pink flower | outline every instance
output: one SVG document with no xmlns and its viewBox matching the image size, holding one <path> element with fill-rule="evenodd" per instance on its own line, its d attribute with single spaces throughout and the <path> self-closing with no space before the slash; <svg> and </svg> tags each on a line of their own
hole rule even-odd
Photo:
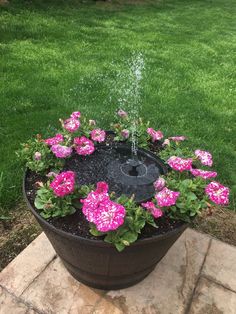
<svg viewBox="0 0 236 314">
<path fill-rule="evenodd" d="M 115 230 L 124 223 L 125 211 L 125 207 L 120 204 L 114 202 L 110 200 L 106 200 L 106 201 L 101 202 L 97 210 L 95 224 L 98 230 L 102 232 L 107 232 L 113 230 Z"/>
<path fill-rule="evenodd" d="M 153 202 L 147 202 L 145 203 L 141 203 L 142 207 L 146 208 L 154 217 L 154 218 L 158 218 L 164 215 L 163 214 L 163 213 L 161 209 L 157 208 Z"/>
<path fill-rule="evenodd" d="M 127 112 L 123 111 L 125 110 L 119 109 L 117 113 L 119 117 L 120 116 L 122 118 L 127 118 L 128 116 Z"/>
<path fill-rule="evenodd" d="M 81 114 L 79 111 L 76 111 L 72 113 L 70 117 L 73 119 L 77 119 L 80 118 Z"/>
<path fill-rule="evenodd" d="M 124 128 L 121 132 L 121 136 L 125 139 L 129 138 L 129 134 L 130 134 L 129 130 L 125 129 Z"/>
<path fill-rule="evenodd" d="M 79 127 L 80 125 L 80 121 L 76 119 L 72 118 L 68 118 L 70 119 L 65 120 L 63 123 L 64 128 L 68 131 L 72 133 L 76 131 Z"/>
<path fill-rule="evenodd" d="M 76 151 L 79 155 L 89 155 L 93 153 L 95 149 L 93 142 L 84 136 L 80 137 L 78 137 L 74 138 L 74 142 Z"/>
<path fill-rule="evenodd" d="M 158 178 L 154 183 L 154 187 L 156 191 L 161 191 L 165 186 L 165 179 L 163 178 Z"/>
<path fill-rule="evenodd" d="M 87 220 L 95 224 L 98 230 L 104 232 L 117 229 L 121 225 L 124 223 L 125 212 L 125 208 L 121 205 L 114 202 L 110 200 L 108 193 L 108 186 L 106 182 L 98 182 L 97 187 L 95 191 L 91 191 L 85 199 L 81 200 L 83 204 L 82 210 Z"/>
<path fill-rule="evenodd" d="M 49 146 L 58 144 L 64 141 L 64 139 L 63 135 L 59 133 L 60 134 L 56 134 L 56 136 L 51 138 L 49 138 L 43 141 L 48 145 L 49 145 Z"/>
<path fill-rule="evenodd" d="M 95 126 L 96 125 L 96 121 L 94 120 L 89 120 L 89 126 Z"/>
<path fill-rule="evenodd" d="M 57 144 L 51 146 L 51 150 L 56 157 L 61 158 L 65 158 L 71 155 L 72 151 L 72 148 L 70 147 L 64 146 Z"/>
<path fill-rule="evenodd" d="M 210 166 L 210 168 L 213 164 L 212 156 L 209 152 L 200 150 L 196 150 L 195 153 L 196 157 L 200 160 L 203 165 Z"/>
<path fill-rule="evenodd" d="M 217 176 L 217 172 L 211 171 L 206 171 L 199 169 L 192 169 L 190 170 L 192 174 L 196 177 L 202 177 L 203 179 L 207 179 L 216 177 Z"/>
<path fill-rule="evenodd" d="M 148 128 L 147 131 L 147 132 L 151 137 L 153 142 L 158 141 L 156 140 L 161 140 L 163 137 L 163 133 L 159 130 L 160 131 L 156 131 L 152 128 Z"/>
<path fill-rule="evenodd" d="M 103 130 L 99 129 L 95 129 L 91 131 L 90 134 L 93 141 L 102 142 L 104 141 L 106 136 L 106 132 Z"/>
<path fill-rule="evenodd" d="M 191 170 L 192 168 L 192 160 L 191 158 L 187 159 L 179 158 L 181 157 L 171 156 L 167 161 L 167 162 L 171 168 L 177 171 L 179 171 L 181 172 L 185 170 Z"/>
<path fill-rule="evenodd" d="M 75 181 L 75 173 L 71 171 L 65 171 L 67 172 L 62 172 L 56 176 L 54 180 L 51 182 L 50 186 L 53 190 L 54 194 L 59 197 L 62 197 L 69 194 L 73 193 L 74 189 Z"/>
<path fill-rule="evenodd" d="M 96 192 L 99 193 L 108 193 L 108 188 L 109 190 L 108 184 L 105 182 L 98 182 L 97 185 Z"/>
<path fill-rule="evenodd" d="M 186 138 L 185 136 L 176 136 L 174 137 L 169 137 L 169 139 L 174 141 L 177 142 L 183 141 L 187 139 Z"/>
<path fill-rule="evenodd" d="M 34 159 L 38 161 L 39 160 L 41 160 L 42 154 L 39 152 L 35 152 L 34 157 Z"/>
<path fill-rule="evenodd" d="M 224 186 L 217 182 L 213 181 L 207 185 L 205 189 L 205 193 L 207 194 L 211 201 L 219 205 L 228 205 L 229 201 L 229 192 L 230 192 L 229 188 Z"/>
<path fill-rule="evenodd" d="M 162 207 L 175 205 L 176 201 L 178 198 L 180 194 L 179 192 L 172 191 L 165 187 L 165 188 L 161 189 L 163 190 L 159 192 L 155 195 L 155 197 L 157 201 L 158 206 Z"/>
<path fill-rule="evenodd" d="M 83 203 L 82 211 L 88 221 L 94 223 L 99 231 L 106 232 L 111 230 L 115 230 L 124 223 L 125 212 L 125 208 L 121 205 L 110 200 L 108 193 L 108 186 L 106 182 L 98 182 L 97 187 L 95 191 L 91 191 L 86 198 L 81 200 L 81 203 Z"/>
<path fill-rule="evenodd" d="M 82 211 L 88 221 L 91 222 L 96 223 L 97 215 L 97 211 L 99 206 L 101 202 L 106 202 L 104 201 L 110 200 L 109 197 L 108 193 L 95 191 L 91 191 L 87 196 L 85 199 L 80 199 L 81 203 L 83 203 Z"/>
</svg>

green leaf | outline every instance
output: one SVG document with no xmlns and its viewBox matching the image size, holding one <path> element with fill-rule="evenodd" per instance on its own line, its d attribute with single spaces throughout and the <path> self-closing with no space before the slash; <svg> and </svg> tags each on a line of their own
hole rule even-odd
<svg viewBox="0 0 236 314">
<path fill-rule="evenodd" d="M 95 225 L 94 225 L 92 226 L 91 226 L 90 230 L 89 230 L 92 235 L 97 236 L 101 236 L 105 234 L 97 230 Z"/>
<path fill-rule="evenodd" d="M 116 249 L 120 252 L 124 250 L 125 246 L 124 244 L 120 243 L 115 243 L 115 245 Z"/>
<path fill-rule="evenodd" d="M 122 237 L 122 241 L 124 244 L 124 241 L 127 241 L 128 243 L 132 243 L 136 241 L 138 237 L 138 234 L 135 232 L 134 232 L 129 231 L 125 233 Z"/>
<path fill-rule="evenodd" d="M 43 209 L 44 207 L 44 203 L 39 199 L 41 198 L 36 197 L 34 204 L 37 209 Z"/>
</svg>

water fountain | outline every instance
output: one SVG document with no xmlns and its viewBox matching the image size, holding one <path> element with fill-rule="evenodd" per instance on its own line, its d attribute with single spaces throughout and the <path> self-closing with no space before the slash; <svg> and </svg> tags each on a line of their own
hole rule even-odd
<svg viewBox="0 0 236 314">
<path fill-rule="evenodd" d="M 165 174 L 167 169 L 163 162 L 157 156 L 146 150 L 138 148 L 137 123 L 139 116 L 141 104 L 141 99 L 140 94 L 142 77 L 145 66 L 143 55 L 139 53 L 132 56 L 128 62 L 128 74 L 121 73 L 122 85 L 119 91 L 122 95 L 119 101 L 123 103 L 123 107 L 129 114 L 129 122 L 131 126 L 131 145 L 123 143 L 114 143 L 110 146 L 104 145 L 98 145 L 94 154 L 85 158 L 80 158 L 76 157 L 73 161 L 69 160 L 69 166 L 66 165 L 65 169 L 79 169 L 77 178 L 79 185 L 88 184 L 95 184 L 100 181 L 105 181 L 109 183 L 110 190 L 115 192 L 118 196 L 122 194 L 129 196 L 134 195 L 135 201 L 139 203 L 146 201 L 152 198 L 154 194 L 154 190 L 153 183 L 157 180 L 159 176 Z M 79 162 L 79 167 L 76 167 L 77 162 Z"/>
</svg>

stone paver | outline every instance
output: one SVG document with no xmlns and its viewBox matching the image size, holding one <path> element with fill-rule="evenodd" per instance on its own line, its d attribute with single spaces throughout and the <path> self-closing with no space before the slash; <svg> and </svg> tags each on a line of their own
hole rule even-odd
<svg viewBox="0 0 236 314">
<path fill-rule="evenodd" d="M 32 309 L 31 309 L 23 303 L 16 299 L 18 298 L 14 297 L 0 287 L 0 314 L 36 314 L 36 312 Z"/>
<path fill-rule="evenodd" d="M 223 243 L 188 228 L 149 276 L 139 284 L 126 289 L 107 292 L 90 288 L 76 281 L 66 270 L 52 248 L 44 234 L 40 236 L 0 273 L 0 286 L 4 287 L 0 294 L 0 314 L 33 314 L 37 313 L 50 314 L 169 314 L 236 314 L 235 274 L 236 248 Z"/>
<path fill-rule="evenodd" d="M 197 287 L 195 293 L 192 304 L 190 309 L 189 314 L 236 314 L 236 294 L 233 292 L 219 285 L 212 282 L 205 278 L 201 278 Z"/>
<path fill-rule="evenodd" d="M 58 257 L 47 268 L 26 290 L 22 295 L 22 299 L 30 303 L 41 311 L 48 313 L 73 314 L 86 314 L 91 312 L 96 303 L 104 293 L 103 291 L 89 288 L 75 280 L 65 269 Z"/>
<path fill-rule="evenodd" d="M 203 274 L 209 278 L 236 292 L 236 251 L 235 247 L 226 244 L 220 241 L 216 240 L 212 240 L 211 246 L 203 269 Z M 236 314 L 236 308 L 235 311 Z"/>
<path fill-rule="evenodd" d="M 132 314 L 137 313 L 150 313 L 173 314 L 184 313 L 188 301 L 193 291 L 209 245 L 210 238 L 203 235 L 192 230 L 188 229 L 179 239 L 151 274 L 142 282 L 132 287 L 122 290 L 109 292 L 106 297 L 107 303 L 103 302 L 97 306 L 97 314 L 105 307 L 109 308 L 111 303 L 124 312 Z"/>
<path fill-rule="evenodd" d="M 34 279 L 35 277 L 39 275 L 42 271 L 48 264 L 56 255 L 54 250 L 51 245 L 44 233 L 43 233 L 38 237 L 23 251 L 0 273 L 0 285 L 5 287 L 9 291 L 17 296 L 21 294 Z"/>
</svg>

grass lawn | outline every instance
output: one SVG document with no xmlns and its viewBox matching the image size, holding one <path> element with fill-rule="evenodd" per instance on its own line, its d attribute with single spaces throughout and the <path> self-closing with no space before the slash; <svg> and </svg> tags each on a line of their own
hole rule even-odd
<svg viewBox="0 0 236 314">
<path fill-rule="evenodd" d="M 15 156 L 15 150 L 19 148 L 19 144 L 37 133 L 53 132 L 60 117 L 65 117 L 73 110 L 79 110 L 97 120 L 104 128 L 109 127 L 107 121 L 112 118 L 122 96 L 120 87 L 124 83 L 128 60 L 136 54 L 142 53 L 145 63 L 141 97 L 142 115 L 149 120 L 155 128 L 159 128 L 167 135 L 185 135 L 191 139 L 191 145 L 195 148 L 201 148 L 213 152 L 215 169 L 219 171 L 219 180 L 236 192 L 236 149 L 235 144 L 236 124 L 235 73 L 236 55 L 235 51 L 236 45 L 236 4 L 235 0 L 193 0 L 139 1 L 135 4 L 121 4 L 117 2 L 112 3 L 81 1 L 37 0 L 32 1 L 14 0 L 6 7 L 0 8 L 0 141 L 0 170 L 3 176 L 0 185 L 1 208 L 7 211 L 19 203 L 22 198 L 21 187 L 23 170 L 18 166 Z M 234 196 L 230 207 L 234 208 Z"/>
</svg>

